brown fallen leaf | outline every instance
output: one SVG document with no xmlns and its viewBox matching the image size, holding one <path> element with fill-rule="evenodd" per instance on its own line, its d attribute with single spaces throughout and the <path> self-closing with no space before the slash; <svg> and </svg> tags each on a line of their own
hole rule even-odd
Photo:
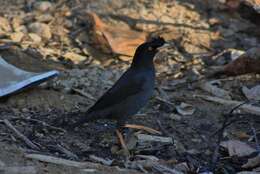
<svg viewBox="0 0 260 174">
<path fill-rule="evenodd" d="M 214 68 L 215 69 L 210 72 L 209 71 L 208 77 L 212 77 L 221 75 L 234 76 L 246 74 L 250 73 L 259 74 L 260 72 L 260 47 L 250 48 L 245 54 L 243 54 L 233 61 L 223 66 L 218 66 Z"/>
<path fill-rule="evenodd" d="M 94 46 L 99 49 L 108 54 L 115 53 L 121 55 L 125 55 L 129 56 L 128 60 L 131 59 L 134 54 L 136 47 L 142 43 L 146 40 L 146 34 L 141 32 L 134 31 L 127 27 L 120 25 L 116 26 L 115 24 L 114 26 L 106 24 L 98 17 L 98 15 L 92 12 L 87 12 L 86 15 L 90 21 L 92 25 L 91 38 L 93 45 Z M 125 60 L 128 58 L 124 57 L 122 58 Z"/>
</svg>

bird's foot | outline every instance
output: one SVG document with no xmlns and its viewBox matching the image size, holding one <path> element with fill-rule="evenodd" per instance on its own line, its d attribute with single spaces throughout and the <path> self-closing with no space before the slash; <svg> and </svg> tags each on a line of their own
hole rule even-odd
<svg viewBox="0 0 260 174">
<path fill-rule="evenodd" d="M 130 157 L 130 153 L 128 149 L 123 136 L 121 132 L 117 129 L 116 132 L 117 135 L 120 143 L 124 151 L 124 155 L 127 157 Z"/>
<path fill-rule="evenodd" d="M 161 132 L 156 130 L 152 128 L 147 127 L 142 125 L 128 124 L 126 124 L 122 127 L 130 128 L 134 129 L 143 130 L 152 134 L 157 134 L 161 135 L 162 133 Z"/>
</svg>

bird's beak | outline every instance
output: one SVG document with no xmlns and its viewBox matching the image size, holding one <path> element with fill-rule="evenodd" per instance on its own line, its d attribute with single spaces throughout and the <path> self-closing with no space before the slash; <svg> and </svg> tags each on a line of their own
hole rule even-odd
<svg viewBox="0 0 260 174">
<path fill-rule="evenodd" d="M 170 47 L 171 45 L 169 43 L 165 43 L 165 44 L 158 48 L 156 49 L 159 51 L 165 50 L 166 49 Z"/>
</svg>

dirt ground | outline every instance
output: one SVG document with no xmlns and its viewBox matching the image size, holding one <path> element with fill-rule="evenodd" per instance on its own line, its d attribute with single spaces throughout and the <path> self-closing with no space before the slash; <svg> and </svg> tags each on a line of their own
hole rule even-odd
<svg viewBox="0 0 260 174">
<path fill-rule="evenodd" d="M 224 8 L 221 4 L 203 0 L 149 1 L 140 0 L 136 1 L 112 0 L 101 1 L 83 0 L 72 1 L 50 1 L 54 10 L 50 13 L 54 21 L 48 23 L 53 34 L 52 39 L 36 44 L 27 43 L 22 41 L 7 49 L 0 50 L 0 54 L 6 61 L 25 70 L 37 72 L 53 69 L 60 71 L 60 76 L 37 87 L 28 89 L 0 100 L 0 120 L 8 119 L 15 127 L 39 147 L 38 151 L 31 149 L 8 129 L 5 124 L 0 123 L 0 160 L 8 166 L 36 166 L 37 173 L 62 174 L 90 173 L 77 168 L 40 162 L 26 158 L 26 154 L 33 153 L 48 155 L 81 162 L 86 161 L 95 162 L 91 155 L 106 159 L 113 160 L 112 168 L 100 167 L 96 173 L 142 173 L 146 171 L 150 173 L 163 173 L 156 169 L 150 168 L 143 170 L 137 167 L 129 167 L 128 171 L 118 170 L 115 166 L 126 169 L 126 163 L 115 134 L 115 123 L 110 120 L 100 120 L 89 123 L 75 130 L 70 128 L 63 124 L 63 120 L 72 121 L 93 104 L 120 76 L 129 65 L 131 61 L 124 61 L 119 57 L 99 53 L 96 49 L 91 51 L 87 42 L 80 46 L 74 40 L 84 40 L 88 34 L 80 20 L 81 16 L 73 12 L 83 10 L 90 10 L 98 13 L 105 22 L 109 24 L 127 26 L 132 29 L 146 33 L 154 33 L 163 36 L 171 44 L 171 48 L 159 54 L 156 59 L 157 79 L 156 91 L 154 96 L 147 105 L 136 115 L 131 118 L 128 122 L 147 126 L 163 132 L 162 136 L 172 138 L 173 143 L 154 142 L 142 143 L 135 143 L 131 149 L 131 156 L 130 161 L 134 162 L 143 155 L 156 157 L 170 168 L 181 170 L 185 173 L 195 173 L 199 168 L 207 170 L 211 167 L 219 135 L 216 131 L 220 130 L 226 115 L 235 105 L 224 105 L 202 99 L 199 95 L 212 95 L 200 87 L 201 83 L 196 81 L 203 76 L 212 65 L 222 65 L 230 60 L 225 56 L 215 61 L 213 57 L 224 50 L 231 48 L 244 51 L 259 45 L 259 35 L 256 31 L 258 27 L 247 19 L 243 18 L 237 13 Z M 253 135 L 251 122 L 259 134 L 259 117 L 246 114 L 224 130 L 224 137 L 220 140 L 238 140 L 248 143 L 251 147 L 256 148 L 256 144 L 252 140 L 248 141 Z M 245 75 L 230 78 L 212 79 L 218 81 L 218 87 L 227 91 L 231 100 L 242 101 L 248 100 L 241 90 L 243 86 L 250 87 L 257 85 L 260 79 L 259 75 Z M 10 21 L 15 17 L 27 16 L 24 26 L 30 24 L 29 16 L 41 16 L 30 3 L 35 1 L 13 1 L 1 0 L 0 14 Z M 243 161 L 229 156 L 226 149 L 221 148 L 219 161 L 216 167 L 216 173 L 236 173 L 247 170 L 241 167 Z M 85 57 L 84 61 L 80 62 L 66 59 L 61 52 L 72 51 Z M 75 38 L 69 38 L 69 34 L 83 27 L 83 31 Z M 178 111 L 182 103 L 189 104 L 191 109 Z M 7 40 L 8 36 L 0 37 L 0 44 Z M 186 164 L 188 169 L 178 168 L 179 164 Z M 75 89 L 81 90 L 86 96 L 79 93 Z M 72 22 L 67 28 L 65 22 Z M 46 49 L 53 50 L 47 55 Z M 137 130 L 130 135 L 138 134 Z M 68 16 L 62 14 L 71 12 Z M 182 79 L 187 82 L 179 83 Z M 238 109 L 238 113 L 244 112 Z M 203 82 L 211 81 L 208 79 Z"/>
</svg>

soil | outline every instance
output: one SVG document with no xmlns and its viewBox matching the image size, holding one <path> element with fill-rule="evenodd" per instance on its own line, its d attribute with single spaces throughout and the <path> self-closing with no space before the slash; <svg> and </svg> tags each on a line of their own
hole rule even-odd
<svg viewBox="0 0 260 174">
<path fill-rule="evenodd" d="M 210 58 L 215 54 L 229 48 L 234 48 L 244 50 L 259 45 L 259 38 L 256 34 L 246 32 L 256 26 L 248 21 L 239 17 L 238 14 L 220 9 L 205 1 L 195 0 L 175 1 L 171 2 L 165 1 L 159 2 L 155 1 L 134 1 L 108 0 L 106 4 L 99 1 L 77 1 L 64 1 L 63 5 L 70 9 L 76 9 L 80 5 L 81 9 L 87 8 L 100 14 L 107 23 L 121 25 L 128 25 L 138 31 L 149 32 L 154 30 L 166 38 L 173 47 L 158 55 L 156 62 L 157 76 L 157 86 L 155 95 L 146 106 L 136 115 L 127 122 L 147 126 L 163 132 L 163 136 L 172 137 L 174 144 L 154 143 L 137 146 L 131 150 L 131 161 L 135 160 L 136 155 L 148 155 L 155 156 L 161 160 L 166 161 L 170 167 L 183 162 L 188 163 L 190 170 L 186 173 L 193 173 L 197 169 L 201 167 L 209 168 L 219 135 L 214 133 L 222 127 L 225 114 L 230 112 L 233 107 L 210 102 L 194 96 L 199 95 L 211 95 L 198 87 L 197 83 L 186 83 L 174 86 L 174 83 L 180 79 L 197 80 L 205 71 L 210 64 L 218 64 Z M 53 55 L 43 58 L 38 47 L 31 49 L 23 49 L 19 46 L 13 46 L 8 49 L 0 50 L 0 55 L 8 62 L 28 71 L 39 72 L 54 69 L 61 71 L 60 76 L 40 86 L 28 89 L 0 100 L 0 120 L 7 119 L 21 132 L 40 148 L 37 152 L 31 149 L 13 134 L 5 125 L 0 123 L 0 159 L 8 166 L 20 166 L 33 165 L 37 167 L 38 173 L 63 174 L 82 173 L 79 169 L 50 164 L 27 159 L 24 154 L 33 152 L 78 161 L 93 161 L 89 155 L 93 155 L 107 159 L 114 159 L 113 166 L 125 167 L 124 155 L 119 151 L 120 147 L 115 132 L 115 123 L 110 120 L 100 120 L 86 124 L 75 130 L 64 124 L 64 120 L 72 122 L 78 118 L 79 114 L 87 110 L 120 76 L 130 63 L 108 55 L 101 59 L 90 54 L 85 62 L 77 64 L 70 60 L 65 60 L 61 58 L 53 59 Z M 241 90 L 243 86 L 251 87 L 257 85 L 259 80 L 259 75 L 245 75 L 228 79 L 221 80 L 221 87 L 229 92 L 233 100 L 243 101 L 247 100 Z M 259 128 L 259 118 L 252 116 L 246 116 L 225 129 L 223 140 L 236 139 L 243 141 L 247 140 L 243 135 L 253 136 L 249 122 L 253 122 L 255 128 Z M 20 13 L 26 13 L 26 1 L 7 1 L 1 0 L 1 13 L 9 18 L 16 16 Z M 230 159 L 226 158 L 228 155 L 225 151 L 221 151 L 221 159 L 217 169 L 218 173 L 224 173 L 224 169 L 230 173 L 244 170 Z M 169 14 L 161 17 L 162 26 L 142 22 L 132 26 L 132 20 L 125 18 L 117 19 L 105 14 L 110 14 L 115 11 L 114 15 L 122 15 L 137 19 L 141 16 L 146 20 L 156 20 L 162 11 Z M 180 115 L 175 108 L 182 103 L 190 104 L 196 111 L 191 115 Z M 70 156 L 59 148 L 60 145 L 77 156 Z M 85 97 L 73 90 L 75 88 L 81 90 L 90 96 Z M 49 127 L 33 120 L 41 121 L 61 129 Z M 74 43 L 65 48 L 79 48 Z M 50 40 L 46 47 L 52 48 Z M 69 18 L 72 20 L 78 17 L 73 15 Z M 171 27 L 167 29 L 168 23 L 173 23 Z M 137 173 L 135 169 L 128 173 Z M 254 143 L 250 142 L 251 147 L 255 147 Z M 107 173 L 100 169 L 99 173 Z M 109 173 L 117 173 L 115 169 Z M 149 173 L 156 173 L 156 171 L 149 171 Z M 50 1 L 54 4 L 61 3 Z M 16 13 L 10 13 L 10 9 Z M 72 26 L 71 32 L 75 31 Z"/>
</svg>

